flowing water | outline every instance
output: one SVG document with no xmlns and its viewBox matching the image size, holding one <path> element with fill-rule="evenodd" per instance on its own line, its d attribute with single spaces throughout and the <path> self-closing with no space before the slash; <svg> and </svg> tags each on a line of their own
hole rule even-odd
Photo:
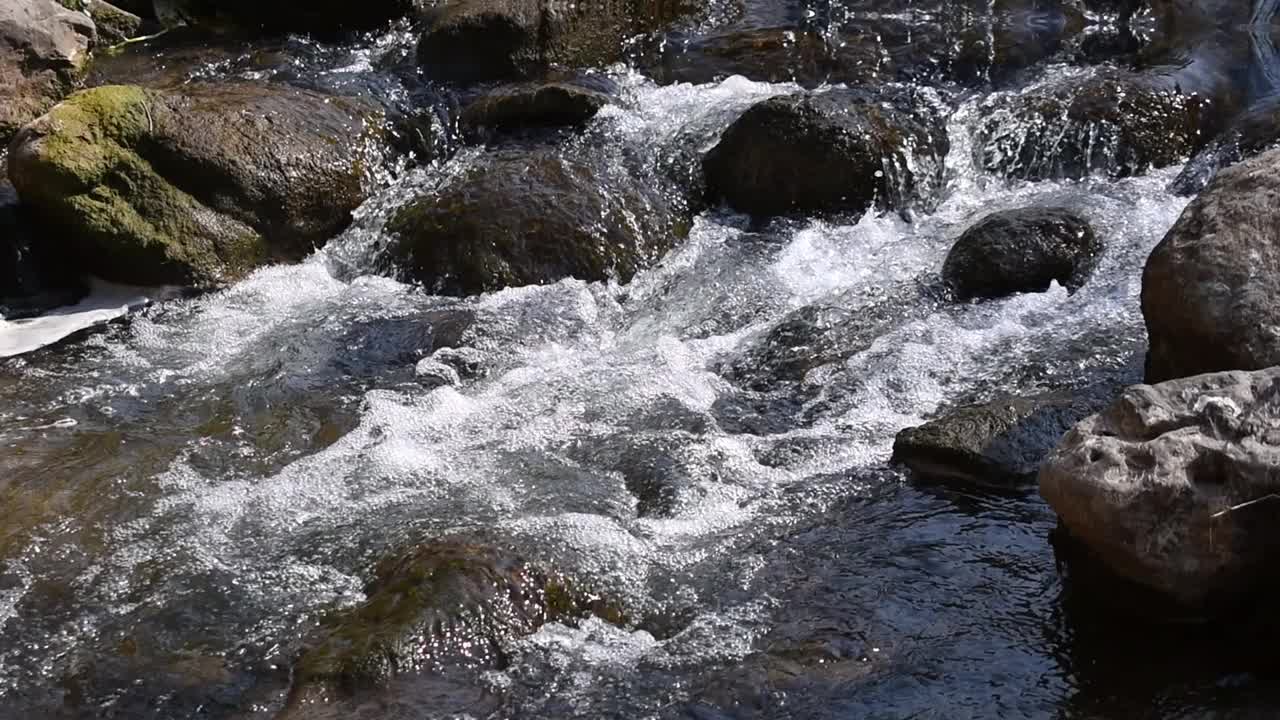
<svg viewBox="0 0 1280 720">
<path fill-rule="evenodd" d="M 397 168 L 347 233 L 298 266 L 266 268 L 222 292 L 160 304 L 98 333 L 0 365 L 0 717 L 269 717 L 282 700 L 299 640 L 322 611 L 359 602 L 369 563 L 391 550 L 428 538 L 463 535 L 502 541 L 619 599 L 635 622 L 624 629 L 591 618 L 574 627 L 554 623 L 510 645 L 508 667 L 469 675 L 446 693 L 403 695 L 344 717 L 681 718 L 1273 718 L 1280 694 L 1261 669 L 1212 639 L 1112 619 L 1063 584 L 1048 538 L 1055 517 L 1032 490 L 995 496 L 922 486 L 888 463 L 894 434 L 953 404 L 1013 392 L 1137 381 L 1146 344 L 1138 303 L 1142 262 L 1187 203 L 1165 191 L 1178 167 L 1131 179 L 1012 183 L 974 171 L 970 139 L 988 90 L 950 97 L 948 184 L 940 208 L 926 216 L 778 222 L 763 228 L 717 209 L 698 215 L 688 239 L 629 284 L 565 281 L 458 300 L 368 273 L 382 220 L 423 186 L 472 160 L 471 150 L 422 168 Z M 1040 203 L 1068 206 L 1090 219 L 1106 246 L 1095 276 L 1074 295 L 1061 288 L 974 305 L 945 304 L 929 288 L 954 237 L 982 213 Z M 741 79 L 661 87 L 622 66 L 609 70 L 625 101 L 598 116 L 583 139 L 658 157 L 675 146 L 705 150 L 742 108 L 795 87 Z M 807 311 L 840 318 L 811 332 L 839 332 L 849 345 L 801 377 L 777 379 L 759 352 L 763 337 Z M 386 37 L 330 70 L 334 85 L 368 76 L 371 53 L 388 52 Z M 1048 64 L 1030 82 L 1083 71 Z"/>
</svg>

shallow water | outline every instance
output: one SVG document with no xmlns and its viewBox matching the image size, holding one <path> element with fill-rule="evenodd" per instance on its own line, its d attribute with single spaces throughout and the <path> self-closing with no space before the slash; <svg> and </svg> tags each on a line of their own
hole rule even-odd
<svg viewBox="0 0 1280 720">
<path fill-rule="evenodd" d="M 360 717 L 895 718 L 1225 718 L 1274 716 L 1280 700 L 1264 669 L 1212 638 L 1114 620 L 1063 585 L 1048 538 L 1055 518 L 1033 491 L 991 497 L 920 486 L 887 463 L 894 434 L 951 405 L 1000 393 L 1137 381 L 1146 344 L 1138 303 L 1142 263 L 1187 202 L 1165 191 L 1178 167 L 1124 180 L 1011 183 L 975 172 L 969 142 L 987 92 L 958 95 L 949 125 L 948 187 L 931 215 L 776 223 L 763 229 L 717 209 L 699 215 L 688 240 L 627 285 L 570 281 L 458 300 L 370 274 L 382 219 L 436 177 L 470 162 L 469 151 L 427 167 L 398 171 L 345 235 L 299 266 L 266 268 L 221 293 L 159 304 L 88 338 L 0 363 L 0 717 L 267 717 L 283 700 L 292 653 L 321 611 L 358 602 L 369 563 L 388 551 L 425 538 L 470 534 L 504 541 L 622 601 L 635 626 L 552 624 L 509 647 L 510 667 L 456 678 L 443 690 L 407 686 L 388 703 L 363 707 Z M 955 236 L 983 213 L 1037 203 L 1064 205 L 1088 217 L 1106 245 L 1095 276 L 1074 295 L 1061 288 L 977 305 L 945 305 L 928 290 Z M 584 137 L 657 156 L 705 149 L 742 108 L 796 86 L 743 80 L 660 87 L 621 66 L 611 70 L 627 101 L 600 114 Z M 768 333 L 805 308 L 834 312 L 842 350 L 801 377 L 777 379 L 751 353 Z M 1084 71 L 1050 64 L 1029 81 Z"/>
</svg>

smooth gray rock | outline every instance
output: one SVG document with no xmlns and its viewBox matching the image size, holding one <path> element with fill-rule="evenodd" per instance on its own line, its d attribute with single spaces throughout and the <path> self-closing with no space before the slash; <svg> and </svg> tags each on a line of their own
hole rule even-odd
<svg viewBox="0 0 1280 720">
<path fill-rule="evenodd" d="M 1251 370 L 1280 365 L 1280 253 L 1280 151 L 1271 151 L 1226 169 L 1192 202 L 1149 258 L 1143 276 L 1142 305 L 1150 341 L 1145 380 L 1155 382 L 1202 373 L 1236 369 Z"/>
<path fill-rule="evenodd" d="M 1045 462 L 1039 474 L 1040 492 L 1060 517 L 1067 531 L 1115 574 L 1160 593 L 1188 609 L 1210 609 L 1246 595 L 1273 576 L 1280 542 L 1280 379 L 1280 367 L 1251 372 L 1224 372 L 1129 388 L 1109 408 L 1074 427 Z"/>
</svg>

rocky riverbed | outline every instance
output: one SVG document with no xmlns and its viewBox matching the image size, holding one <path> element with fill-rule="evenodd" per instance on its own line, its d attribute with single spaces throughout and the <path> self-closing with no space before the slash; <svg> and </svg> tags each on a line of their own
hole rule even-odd
<svg viewBox="0 0 1280 720">
<path fill-rule="evenodd" d="M 1216 0 L 617 0 L 575 4 L 533 0 L 380 0 L 290 3 L 231 0 L 4 0 L 0 7 L 0 526 L 0 718 L 418 719 L 423 718 L 1254 718 L 1280 714 L 1270 643 L 1280 471 L 1280 148 L 1278 3 Z"/>
</svg>

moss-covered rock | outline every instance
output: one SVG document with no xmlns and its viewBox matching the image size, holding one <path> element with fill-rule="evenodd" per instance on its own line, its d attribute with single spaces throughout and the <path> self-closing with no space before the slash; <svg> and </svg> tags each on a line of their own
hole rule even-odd
<svg viewBox="0 0 1280 720">
<path fill-rule="evenodd" d="M 103 0 L 88 0 L 84 9 L 93 20 L 97 29 L 100 43 L 104 45 L 114 45 L 143 34 L 144 22 L 142 17 Z"/>
<path fill-rule="evenodd" d="M 385 559 L 376 566 L 362 605 L 329 616 L 296 662 L 289 706 L 296 708 L 319 699 L 378 689 L 400 674 L 429 671 L 435 667 L 487 669 L 503 666 L 508 644 L 550 622 L 568 622 L 591 613 L 609 622 L 624 622 L 620 608 L 580 589 L 562 575 L 542 569 L 509 551 L 461 540 L 445 540 L 428 543 Z"/>
<path fill-rule="evenodd" d="M 758 216 L 816 212 L 862 212 L 875 205 L 888 209 L 904 210 L 916 205 L 930 206 L 942 184 L 943 163 L 950 144 L 940 115 L 918 91 L 893 88 L 876 91 L 859 88 L 772 98 L 750 108 L 727 130 L 702 163 L 711 200 L 722 200 L 735 209 Z"/>
<path fill-rule="evenodd" d="M 9 159 L 10 176 L 25 204 L 58 232 L 49 232 L 49 241 L 59 243 L 67 257 L 106 279 L 132 283 L 215 285 L 232 280 L 267 262 L 297 260 L 346 226 L 353 209 L 365 198 L 367 165 L 376 159 L 368 141 L 381 117 L 357 102 L 276 85 L 234 83 L 219 85 L 193 85 L 169 92 L 128 86 L 105 86 L 76 94 L 21 131 L 14 142 Z"/>
<path fill-rule="evenodd" d="M 0 130 L 0 146 L 7 144 L 19 128 L 33 120 L 74 89 L 86 63 L 96 35 L 93 21 L 84 13 L 68 9 L 53 0 L 7 0 L 0 4 Z"/>
<path fill-rule="evenodd" d="M 579 156 L 555 147 L 500 147 L 464 164 L 438 188 L 401 209 L 386 226 L 392 238 L 389 257 L 401 272 L 436 292 L 465 295 L 510 287 L 548 283 L 571 277 L 594 282 L 613 276 L 625 281 L 666 252 L 688 229 L 687 207 L 647 176 L 632 173 L 604 158 Z"/>
<path fill-rule="evenodd" d="M 698 7 L 686 0 L 606 0 L 588 3 L 570 3 L 553 0 L 454 0 L 435 16 L 420 38 L 418 61 L 425 74 L 438 79 L 464 82 L 529 78 L 554 65 L 574 68 L 609 64 L 622 58 L 625 41 L 632 36 L 665 26 Z"/>
</svg>

